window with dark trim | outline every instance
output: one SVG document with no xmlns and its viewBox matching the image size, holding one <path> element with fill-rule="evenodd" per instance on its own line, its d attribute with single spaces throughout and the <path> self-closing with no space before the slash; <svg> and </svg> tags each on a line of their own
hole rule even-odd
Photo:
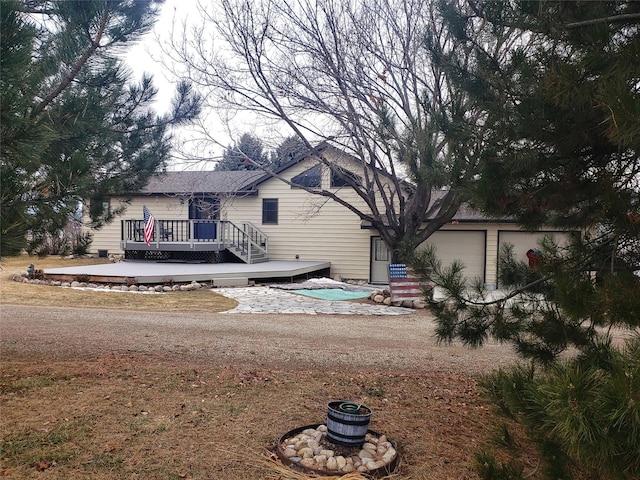
<svg viewBox="0 0 640 480">
<path fill-rule="evenodd" d="M 352 186 L 348 181 L 354 182 L 357 184 L 361 184 L 361 177 L 357 175 L 350 171 L 340 168 L 336 168 L 331 170 L 331 187 L 336 188 L 348 186 Z"/>
<path fill-rule="evenodd" d="M 311 168 L 292 178 L 291 182 L 299 186 L 313 188 L 321 188 L 321 178 L 322 170 L 321 165 L 316 165 Z"/>
<path fill-rule="evenodd" d="M 102 198 L 100 199 L 92 199 L 91 198 L 87 214 L 88 213 L 92 219 L 99 220 L 108 220 L 111 215 L 111 202 L 110 198 Z"/>
<path fill-rule="evenodd" d="M 269 198 L 265 198 L 262 202 L 262 224 L 278 224 L 278 199 Z"/>
</svg>

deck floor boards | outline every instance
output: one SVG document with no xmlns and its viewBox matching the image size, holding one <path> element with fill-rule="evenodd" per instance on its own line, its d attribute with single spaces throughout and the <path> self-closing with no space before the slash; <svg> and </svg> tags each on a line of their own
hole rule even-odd
<svg viewBox="0 0 640 480">
<path fill-rule="evenodd" d="M 137 261 L 128 260 L 115 263 L 44 269 L 45 278 L 56 280 L 71 280 L 79 276 L 88 277 L 90 281 L 121 283 L 133 280 L 141 284 L 145 284 L 173 282 L 210 281 L 218 279 L 247 278 L 251 280 L 268 279 L 287 279 L 324 270 L 330 268 L 330 261 L 271 261 L 255 264 L 233 263 L 220 263 L 216 264 Z"/>
</svg>

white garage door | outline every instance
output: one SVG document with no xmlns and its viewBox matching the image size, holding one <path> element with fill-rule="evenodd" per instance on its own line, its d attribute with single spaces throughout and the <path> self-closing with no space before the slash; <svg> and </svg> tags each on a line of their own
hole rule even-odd
<svg viewBox="0 0 640 480">
<path fill-rule="evenodd" d="M 562 232 L 545 232 L 503 231 L 499 231 L 499 252 L 501 251 L 504 244 L 509 244 L 513 245 L 516 260 L 524 262 L 529 262 L 526 253 L 529 249 L 537 248 L 546 235 L 552 236 L 554 240 L 562 245 L 565 242 L 567 234 Z"/>
<path fill-rule="evenodd" d="M 435 246 L 436 250 L 436 254 L 441 262 L 443 267 L 447 267 L 455 260 L 461 261 L 464 265 L 464 274 L 468 279 L 477 278 L 484 281 L 485 277 L 486 235 L 485 231 L 441 231 L 437 232 L 421 245 L 431 244 Z"/>
</svg>

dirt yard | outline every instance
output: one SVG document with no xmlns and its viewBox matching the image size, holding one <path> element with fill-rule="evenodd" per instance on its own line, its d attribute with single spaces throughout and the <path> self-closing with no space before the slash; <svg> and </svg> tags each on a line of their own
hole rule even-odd
<svg viewBox="0 0 640 480">
<path fill-rule="evenodd" d="M 396 443 L 401 456 L 396 479 L 478 479 L 473 467 L 475 454 L 484 447 L 491 431 L 502 421 L 480 395 L 476 382 L 477 376 L 515 361 L 507 347 L 495 344 L 474 351 L 459 345 L 438 345 L 433 336 L 433 321 L 426 311 L 395 317 L 296 315 L 241 315 L 172 311 L 156 312 L 92 308 L 89 301 L 84 308 L 3 304 L 0 323 L 1 397 L 0 432 L 3 438 L 0 473 L 8 478 L 87 479 L 295 479 L 303 477 L 283 472 L 268 459 L 279 437 L 296 427 L 325 422 L 327 402 L 337 399 L 360 401 L 373 409 L 371 429 L 384 433 Z M 536 460 L 524 453 L 524 464 L 534 471 Z M 529 451 L 521 435 L 515 432 L 521 447 Z"/>
</svg>

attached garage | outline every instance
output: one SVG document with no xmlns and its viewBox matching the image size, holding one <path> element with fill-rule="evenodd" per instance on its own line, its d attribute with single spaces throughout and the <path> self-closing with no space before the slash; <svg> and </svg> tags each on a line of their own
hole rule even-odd
<svg viewBox="0 0 640 480">
<path fill-rule="evenodd" d="M 434 234 L 418 248 L 420 248 L 429 244 L 435 247 L 436 254 L 444 267 L 448 266 L 455 260 L 461 261 L 464 265 L 464 269 L 463 273 L 467 278 L 485 280 L 486 250 L 486 231 L 482 230 L 469 231 L 459 230 L 440 230 Z"/>
<path fill-rule="evenodd" d="M 514 249 L 515 258 L 520 261 L 527 262 L 528 260 L 526 252 L 531 249 L 537 248 L 542 240 L 548 235 L 552 237 L 557 242 L 562 242 L 566 235 L 566 232 L 539 231 L 535 232 L 519 231 L 505 231 L 503 230 L 498 232 L 499 244 L 499 253 L 502 249 L 503 245 L 508 244 L 513 245 Z"/>
</svg>

